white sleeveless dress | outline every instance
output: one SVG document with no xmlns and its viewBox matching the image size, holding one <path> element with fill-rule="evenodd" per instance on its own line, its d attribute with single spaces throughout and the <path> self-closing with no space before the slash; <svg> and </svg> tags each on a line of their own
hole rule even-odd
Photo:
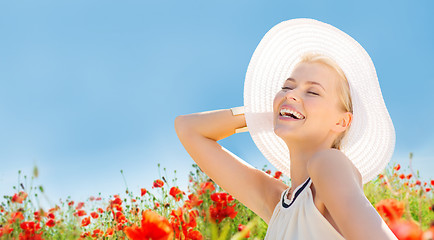
<svg viewBox="0 0 434 240">
<path fill-rule="evenodd" d="M 314 204 L 312 192 L 310 188 L 312 180 L 311 182 L 310 176 L 306 181 L 294 190 L 290 201 L 287 197 L 289 188 L 283 191 L 279 202 L 276 206 L 270 219 L 266 235 L 264 239 L 267 240 L 281 240 L 285 239 L 304 240 L 346 240 L 328 221 L 319 211 Z M 383 220 L 383 223 L 389 232 L 391 231 Z"/>
</svg>

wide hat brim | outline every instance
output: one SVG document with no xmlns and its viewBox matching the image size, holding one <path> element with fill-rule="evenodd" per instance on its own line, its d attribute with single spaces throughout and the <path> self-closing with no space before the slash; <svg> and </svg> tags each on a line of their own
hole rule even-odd
<svg viewBox="0 0 434 240">
<path fill-rule="evenodd" d="M 341 68 L 345 74 L 349 84 L 353 107 L 353 119 L 350 129 L 342 140 L 341 151 L 351 160 L 361 173 L 363 184 L 367 183 L 383 171 L 393 154 L 395 145 L 395 130 L 383 99 L 374 65 L 369 55 L 359 43 L 350 36 L 332 25 L 317 20 L 306 18 L 298 18 L 281 22 L 269 30 L 262 39 L 254 52 L 247 69 L 244 87 L 244 103 L 246 123 L 252 138 L 258 148 L 269 162 L 286 176 L 290 177 L 290 158 L 289 151 L 284 141 L 274 133 L 273 118 L 273 99 L 291 73 L 300 56 L 306 52 L 314 52 L 323 54 L 334 60 Z"/>
</svg>

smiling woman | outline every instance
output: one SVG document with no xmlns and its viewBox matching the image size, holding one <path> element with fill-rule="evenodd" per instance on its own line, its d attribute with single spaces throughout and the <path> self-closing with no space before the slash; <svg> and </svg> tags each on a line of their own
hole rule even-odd
<svg viewBox="0 0 434 240">
<path fill-rule="evenodd" d="M 312 52 L 308 52 L 301 56 L 299 62 L 295 65 L 296 67 L 304 63 L 319 63 L 330 68 L 335 74 L 334 80 L 336 84 L 334 85 L 336 86 L 335 90 L 339 99 L 339 106 L 343 112 L 349 112 L 353 115 L 353 110 L 350 92 L 350 88 L 346 77 L 343 71 L 335 61 L 328 57 L 324 55 Z M 351 124 L 351 121 L 348 127 L 337 137 L 335 139 L 331 147 L 337 149 L 341 150 L 341 142 L 344 136 L 346 135 L 350 128 Z M 313 92 L 307 92 L 314 95 L 322 95 L 316 92 L 322 91 L 326 92 L 326 89 L 320 83 L 313 81 L 305 81 L 305 84 L 315 85 L 320 87 L 321 90 L 317 90 Z M 285 81 L 285 85 L 292 86 L 291 83 L 293 84 L 297 82 L 297 80 L 290 77 Z M 287 87 L 282 87 L 282 89 L 291 89 L 293 88 Z"/>
<path fill-rule="evenodd" d="M 206 174 L 226 191 L 258 215 L 268 224 L 266 239 L 397 239 L 364 195 L 363 185 L 382 171 L 393 153 L 395 140 L 394 129 L 381 95 L 374 67 L 369 56 L 355 40 L 335 27 L 312 19 L 293 19 L 278 24 L 266 33 L 252 56 L 246 75 L 244 91 L 245 106 L 236 110 L 244 110 L 244 114 L 226 109 L 177 116 L 175 123 L 175 129 L 182 144 L 193 159 Z M 218 144 L 217 141 L 232 135 L 237 129 L 247 127 L 255 143 L 267 159 L 280 171 L 291 178 L 291 187 L 260 170 L 256 169 Z M 367 110 L 373 107 L 376 113 Z"/>
</svg>

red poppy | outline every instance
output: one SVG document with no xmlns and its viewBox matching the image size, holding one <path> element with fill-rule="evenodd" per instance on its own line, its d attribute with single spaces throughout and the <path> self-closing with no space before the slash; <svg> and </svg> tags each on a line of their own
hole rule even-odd
<svg viewBox="0 0 434 240">
<path fill-rule="evenodd" d="M 194 229 L 190 228 L 187 233 L 187 235 L 186 239 L 191 240 L 202 240 L 203 238 L 202 234 L 198 231 L 196 230 L 192 230 Z"/>
<path fill-rule="evenodd" d="M 432 189 L 430 188 L 426 188 L 425 191 L 428 192 Z"/>
<path fill-rule="evenodd" d="M 222 192 L 224 193 L 213 193 L 211 196 L 211 200 L 215 201 L 213 206 L 212 204 L 209 208 L 210 215 L 212 223 L 218 220 L 219 224 L 224 218 L 229 217 L 233 219 L 237 214 L 237 211 L 234 210 L 236 204 L 230 205 L 229 206 L 229 202 L 233 201 L 235 199 L 230 195 L 229 194 Z"/>
<path fill-rule="evenodd" d="M 433 185 L 434 187 L 434 180 L 431 180 L 431 185 Z"/>
<path fill-rule="evenodd" d="M 197 210 L 191 210 L 189 213 L 189 217 L 191 217 L 195 218 L 199 216 L 199 211 Z"/>
<path fill-rule="evenodd" d="M 412 175 L 411 173 L 407 175 L 406 178 L 409 179 L 413 176 Z"/>
<path fill-rule="evenodd" d="M 98 212 L 103 213 L 105 211 L 101 208 L 98 208 Z"/>
<path fill-rule="evenodd" d="M 109 205 L 107 208 L 108 211 L 114 209 L 118 209 L 116 210 L 121 211 L 123 210 L 121 205 L 122 203 L 122 201 L 118 195 L 114 195 L 115 200 L 110 200 Z"/>
<path fill-rule="evenodd" d="M 50 212 L 51 213 L 48 213 L 47 217 L 51 219 L 54 219 L 55 217 L 55 215 L 54 214 Z"/>
<path fill-rule="evenodd" d="M 114 205 L 121 205 L 122 203 L 122 202 L 121 198 L 117 195 L 114 196 L 115 199 L 111 201 L 111 204 Z"/>
<path fill-rule="evenodd" d="M 81 210 L 78 210 L 72 215 L 80 217 L 83 216 L 87 215 L 87 213 L 83 210 L 79 209 Z"/>
<path fill-rule="evenodd" d="M 60 210 L 60 208 L 57 204 L 55 207 L 49 209 L 48 212 L 54 212 Z"/>
<path fill-rule="evenodd" d="M 83 227 L 88 226 L 90 223 L 90 217 L 86 217 L 82 219 L 82 223 L 81 221 Z"/>
<path fill-rule="evenodd" d="M 99 217 L 98 213 L 94 212 L 90 212 L 92 213 L 90 214 L 92 218 L 96 219 L 97 218 Z"/>
<path fill-rule="evenodd" d="M 222 193 L 214 193 L 211 195 L 211 199 L 215 202 L 222 203 L 228 204 L 226 203 L 234 200 L 234 198 L 232 196 L 224 192 L 220 192 Z"/>
<path fill-rule="evenodd" d="M 186 193 L 180 190 L 180 189 L 176 187 L 172 187 L 170 190 L 169 194 L 173 197 L 174 197 L 176 201 L 179 201 L 181 198 L 183 194 L 184 194 Z"/>
<path fill-rule="evenodd" d="M 55 226 L 55 222 L 54 219 L 50 219 L 46 222 L 46 226 L 51 227 Z"/>
<path fill-rule="evenodd" d="M 41 215 L 39 211 L 36 211 L 32 214 L 34 214 L 35 221 L 40 221 L 41 219 Z"/>
<path fill-rule="evenodd" d="M 80 235 L 80 239 L 83 239 L 89 236 L 90 236 L 90 232 L 82 232 Z"/>
<path fill-rule="evenodd" d="M 112 228 L 108 228 L 106 231 L 105 237 L 106 236 L 112 236 L 114 234 L 114 230 Z"/>
<path fill-rule="evenodd" d="M 72 201 L 68 202 L 69 207 L 70 206 L 73 206 L 74 205 L 74 201 Z"/>
<path fill-rule="evenodd" d="M 402 219 L 398 219 L 400 220 L 395 220 L 388 224 L 389 227 L 397 238 L 399 239 L 414 240 L 418 240 L 422 239 L 422 237 L 423 231 L 419 228 L 417 224 L 411 221 Z"/>
<path fill-rule="evenodd" d="M 386 218 L 386 221 L 391 221 L 396 220 L 401 218 L 404 212 L 405 208 L 405 207 L 404 203 L 399 201 L 395 199 L 384 199 L 374 205 L 380 215 L 384 218 Z"/>
<path fill-rule="evenodd" d="M 144 188 L 141 188 L 141 196 L 144 196 L 147 192 L 148 191 Z"/>
<path fill-rule="evenodd" d="M 3 227 L 0 227 L 0 238 L 1 238 L 3 234 L 10 234 L 14 229 L 8 224 Z"/>
<path fill-rule="evenodd" d="M 378 175 L 379 179 L 381 179 L 385 176 L 382 174 L 380 174 Z"/>
<path fill-rule="evenodd" d="M 118 211 L 122 212 L 123 210 L 122 206 L 120 205 L 114 205 L 114 208 Z"/>
<path fill-rule="evenodd" d="M 158 179 L 154 181 L 153 184 L 153 188 L 160 188 L 164 186 L 164 182 L 162 180 Z"/>
<path fill-rule="evenodd" d="M 115 229 L 118 231 L 123 231 L 123 230 L 125 226 L 124 227 L 123 223 L 117 223 Z"/>
<path fill-rule="evenodd" d="M 127 222 L 128 222 L 128 221 L 125 216 L 122 212 L 116 212 L 116 214 L 115 218 L 118 223 L 122 223 L 123 224 Z"/>
<path fill-rule="evenodd" d="M 400 174 L 399 177 L 399 178 L 404 179 L 405 177 L 405 175 L 404 174 Z"/>
<path fill-rule="evenodd" d="M 394 168 L 394 170 L 398 171 L 401 167 L 400 164 L 397 164 Z"/>
<path fill-rule="evenodd" d="M 104 232 L 103 231 L 99 229 L 95 229 L 92 234 L 91 236 L 94 238 L 98 238 L 103 236 L 104 234 Z"/>
<path fill-rule="evenodd" d="M 24 217 L 22 213 L 20 212 L 12 212 L 11 215 L 10 219 L 7 221 L 11 224 L 12 224 L 17 220 L 24 220 Z"/>
<path fill-rule="evenodd" d="M 234 210 L 235 204 L 231 206 L 230 205 L 222 207 L 220 206 L 215 206 L 211 205 L 209 208 L 210 215 L 211 219 L 211 222 L 215 223 L 217 219 L 219 224 L 223 219 L 229 217 L 232 219 L 234 219 L 237 214 L 237 211 Z"/>
<path fill-rule="evenodd" d="M 84 206 L 84 202 L 79 202 L 76 207 L 77 210 L 82 208 Z"/>
<path fill-rule="evenodd" d="M 24 200 L 27 198 L 28 194 L 26 192 L 22 191 L 20 191 L 19 196 Z"/>
<path fill-rule="evenodd" d="M 18 194 L 14 194 L 11 200 L 12 200 L 12 202 L 20 203 L 20 204 L 25 200 L 28 195 L 26 192 L 22 191 L 21 190 Z"/>
<path fill-rule="evenodd" d="M 200 185 L 200 189 L 198 191 L 198 195 L 201 195 L 205 193 L 209 190 L 209 192 L 213 192 L 215 189 L 214 184 L 212 182 L 208 182 L 208 181 L 206 182 L 202 182 Z"/>
<path fill-rule="evenodd" d="M 271 170 L 267 170 L 265 171 L 267 174 L 271 174 Z"/>
<path fill-rule="evenodd" d="M 19 238 L 21 240 L 31 240 L 29 239 L 36 240 L 42 240 L 42 236 L 43 232 L 37 233 L 37 231 L 41 229 L 39 223 L 36 223 L 32 221 L 26 221 L 28 222 L 24 222 L 20 223 L 20 226 L 23 231 L 24 232 L 20 233 Z"/>
<path fill-rule="evenodd" d="M 274 177 L 274 178 L 279 179 L 281 177 L 282 173 L 283 172 L 277 171 L 276 170 Z"/>
<path fill-rule="evenodd" d="M 192 193 L 193 194 L 188 195 L 188 197 L 189 199 L 185 201 L 184 205 L 188 208 L 190 209 L 197 206 L 201 206 L 200 205 L 203 201 L 204 200 L 200 200 L 196 195 Z"/>
<path fill-rule="evenodd" d="M 238 227 L 238 231 L 242 231 L 247 227 L 245 225 L 239 224 Z M 248 238 L 249 238 L 250 234 L 250 231 L 247 231 L 247 234 L 243 237 Z"/>
<path fill-rule="evenodd" d="M 421 185 L 421 181 L 420 180 L 416 180 L 415 184 L 417 185 Z"/>
<path fill-rule="evenodd" d="M 170 222 L 172 225 L 173 230 L 174 228 L 175 239 L 184 239 L 187 235 L 188 237 L 188 231 L 191 229 L 195 228 L 197 225 L 196 218 L 198 215 L 198 211 L 196 210 L 187 213 L 188 218 L 186 220 L 184 210 L 183 208 L 179 208 L 171 211 L 170 217 L 171 215 Z"/>
<path fill-rule="evenodd" d="M 36 231 L 40 229 L 41 228 L 39 224 L 40 223 L 36 223 L 32 221 L 26 221 L 28 222 L 24 222 L 20 223 L 20 226 L 23 230 L 28 231 Z"/>
<path fill-rule="evenodd" d="M 123 231 L 127 236 L 130 239 L 136 240 L 140 239 L 147 240 L 171 240 L 173 237 L 173 231 L 172 227 L 167 219 L 148 209 L 142 212 L 141 227 L 134 224 L 131 226 L 126 226 Z"/>
</svg>

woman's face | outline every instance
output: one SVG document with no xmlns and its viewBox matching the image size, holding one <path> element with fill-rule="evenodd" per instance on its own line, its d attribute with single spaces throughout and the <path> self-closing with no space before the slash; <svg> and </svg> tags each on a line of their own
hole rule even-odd
<svg viewBox="0 0 434 240">
<path fill-rule="evenodd" d="M 333 70 L 327 66 L 320 63 L 300 63 L 294 70 L 289 79 L 284 82 L 283 87 L 276 95 L 273 102 L 274 120 L 274 132 L 284 140 L 294 140 L 299 141 L 301 140 L 313 143 L 312 141 L 323 142 L 338 135 L 342 129 L 336 126 L 342 116 L 344 111 L 340 110 L 339 99 L 336 88 L 339 78 L 338 74 Z M 302 119 L 298 120 L 283 118 L 280 114 L 280 110 L 284 104 L 302 114 Z"/>
</svg>

